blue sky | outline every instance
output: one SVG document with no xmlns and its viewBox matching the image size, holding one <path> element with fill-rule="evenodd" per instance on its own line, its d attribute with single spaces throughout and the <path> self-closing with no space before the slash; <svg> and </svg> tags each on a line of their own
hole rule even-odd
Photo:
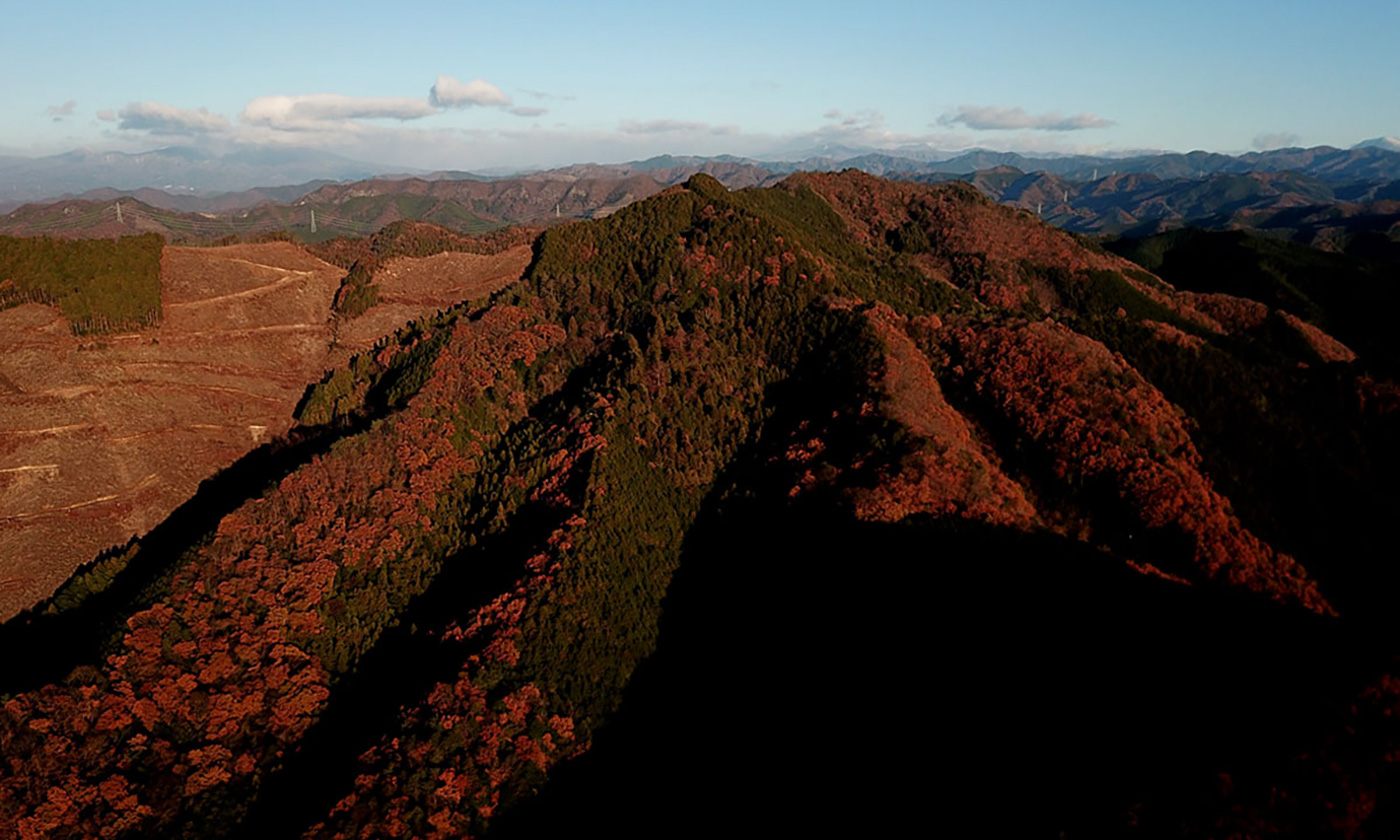
<svg viewBox="0 0 1400 840">
<path fill-rule="evenodd" d="M 657 153 L 756 154 L 835 143 L 884 146 L 917 143 L 950 150 L 976 146 L 1033 151 L 1161 149 L 1238 151 L 1283 144 L 1347 146 L 1369 137 L 1400 134 L 1400 61 L 1393 41 L 1400 32 L 1400 2 L 1217 1 L 1213 2 L 862 2 L 517 2 L 376 3 L 243 0 L 218 6 L 185 2 L 18 2 L 0 17 L 0 153 L 47 154 L 80 146 L 135 151 L 175 144 L 230 148 L 243 145 L 306 146 L 403 167 L 476 168 L 625 160 Z"/>
</svg>

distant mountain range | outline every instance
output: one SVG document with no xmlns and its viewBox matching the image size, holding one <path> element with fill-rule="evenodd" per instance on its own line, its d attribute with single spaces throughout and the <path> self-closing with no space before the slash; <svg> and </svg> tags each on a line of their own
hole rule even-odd
<svg viewBox="0 0 1400 840">
<path fill-rule="evenodd" d="M 37 158 L 0 157 L 0 212 L 31 201 L 83 193 L 100 187 L 121 190 L 158 189 L 172 194 L 188 196 L 240 191 L 266 184 L 298 184 L 320 179 L 334 181 L 363 179 L 385 171 L 386 167 L 354 160 L 329 153 L 303 149 L 243 149 L 220 155 L 190 147 L 171 147 L 137 154 L 80 149 L 61 154 Z"/>
<path fill-rule="evenodd" d="M 1101 176 L 1139 173 L 1168 178 L 1199 178 L 1216 174 L 1239 174 L 1292 171 L 1334 182 L 1367 179 L 1393 180 L 1400 176 L 1400 149 L 1377 145 L 1344 149 L 1322 146 L 1305 149 L 1291 148 L 1235 155 L 1198 151 L 1183 154 L 1165 153 L 1118 159 L 1100 156 L 1028 157 L 1012 152 L 975 151 L 909 171 L 964 173 L 999 166 L 1011 166 L 1026 171 L 1041 171 L 1077 180 L 1096 180 Z"/>
<path fill-rule="evenodd" d="M 1335 183 L 1296 172 L 1217 173 L 1201 178 L 1165 178 L 1150 174 L 1120 174 L 1084 182 L 1043 172 L 1027 173 L 1013 167 L 1003 166 L 958 176 L 940 174 L 911 176 L 926 183 L 964 179 L 993 200 L 1031 211 L 1059 227 L 1078 232 L 1141 235 L 1187 226 L 1215 229 L 1251 229 L 1333 250 L 1346 250 L 1358 236 L 1381 239 L 1387 250 L 1400 250 L 1400 180 L 1369 180 Z"/>
<path fill-rule="evenodd" d="M 189 147 L 173 147 L 137 154 L 80 150 L 39 158 L 0 156 L 0 212 L 8 212 L 26 203 L 63 198 L 110 199 L 112 194 L 89 195 L 92 190 L 119 190 L 159 208 L 191 212 L 220 212 L 251 207 L 265 200 L 284 202 L 300 197 L 281 185 L 303 185 L 307 194 L 322 182 L 409 178 L 486 181 L 525 177 L 614 177 L 645 173 L 664 183 L 675 183 L 679 172 L 712 174 L 731 187 L 759 186 L 796 171 L 836 171 L 853 168 L 884 177 L 971 173 L 1008 165 L 1024 172 L 1043 172 L 1081 182 L 1119 174 L 1149 174 L 1164 178 L 1202 178 L 1217 174 L 1295 172 L 1333 183 L 1400 179 L 1400 139 L 1380 136 L 1345 150 L 1327 146 L 1282 149 L 1236 155 L 1208 152 L 1115 155 L 1035 156 L 979 149 L 951 153 L 919 146 L 879 149 L 831 145 L 799 150 L 765 159 L 724 155 L 709 157 L 667 155 L 620 164 L 585 164 L 502 175 L 453 170 L 425 172 L 354 160 L 329 153 L 303 149 L 243 149 L 220 155 Z M 157 195 L 135 193 L 152 188 L 170 195 L 211 200 L 175 203 Z"/>
<path fill-rule="evenodd" d="M 908 150 L 868 150 L 852 155 L 853 149 L 835 149 L 832 154 L 815 155 L 795 160 L 766 160 L 730 156 L 712 157 L 665 156 L 617 165 L 589 165 L 593 171 L 651 171 L 720 164 L 754 167 L 780 176 L 799 171 L 837 171 L 852 168 L 883 177 L 940 174 L 962 175 L 1006 165 L 1027 172 L 1043 172 L 1085 182 L 1117 174 L 1149 174 L 1164 178 L 1200 178 L 1217 174 L 1296 172 L 1330 182 L 1400 179 L 1400 147 L 1386 144 L 1394 138 L 1383 138 L 1348 150 L 1324 146 L 1305 149 L 1291 148 L 1235 155 L 1207 152 L 1148 154 L 1128 157 L 1102 156 L 1057 156 L 1035 157 L 1015 153 L 975 149 L 937 160 Z M 579 167 L 567 167 L 556 172 L 574 171 Z"/>
<path fill-rule="evenodd" d="M 342 183 L 338 180 L 318 179 L 306 183 L 273 187 L 257 187 L 247 190 L 209 194 L 177 193 L 151 187 L 123 190 L 106 187 L 90 190 L 76 196 L 71 195 L 61 196 L 59 200 L 76 200 L 100 202 L 129 198 L 142 202 L 154 208 L 191 213 L 223 213 L 246 209 L 265 203 L 290 203 L 323 186 Z"/>
<path fill-rule="evenodd" d="M 45 235 L 82 238 L 153 232 L 175 241 L 206 241 L 229 236 L 250 236 L 282 230 L 294 231 L 302 240 L 317 241 L 340 235 L 365 235 L 399 220 L 429 221 L 460 232 L 480 232 L 513 224 L 546 225 L 562 220 L 600 218 L 698 174 L 709 174 L 732 187 L 767 186 L 784 177 L 751 164 L 698 159 L 659 158 L 648 161 L 617 166 L 580 165 L 516 178 L 489 178 L 461 172 L 441 172 L 422 177 L 389 176 L 346 183 L 315 181 L 291 187 L 263 188 L 210 196 L 173 196 L 161 190 L 95 190 L 51 203 L 27 204 L 0 217 L 0 234 L 20 236 Z"/>
<path fill-rule="evenodd" d="M 993 200 L 1034 212 L 1057 226 L 1080 233 L 1146 235 L 1190 225 L 1212 229 L 1250 229 L 1332 250 L 1360 249 L 1389 258 L 1400 252 L 1400 151 L 1390 149 L 1393 138 L 1377 138 L 1347 150 L 1331 148 L 1288 149 L 1237 156 L 1207 153 L 1149 155 L 1118 159 L 1102 157 L 1027 158 L 1019 154 L 978 150 L 944 161 L 923 161 L 875 151 L 849 158 L 823 157 L 781 162 L 734 157 L 661 156 L 622 164 L 582 164 L 509 177 L 450 170 L 427 173 L 402 173 L 346 182 L 324 178 L 291 185 L 201 195 L 150 188 L 89 190 L 51 203 L 1 208 L 0 234 L 88 237 L 153 231 L 173 240 L 201 241 L 289 229 L 308 242 L 340 235 L 364 235 L 400 219 L 429 221 L 460 232 L 478 232 L 510 224 L 548 225 L 560 220 L 598 218 L 702 173 L 733 189 L 772 185 L 793 172 L 856 169 L 891 179 L 927 182 L 965 180 Z M 157 160 L 181 161 L 182 150 L 164 150 L 170 154 L 118 157 L 121 166 L 156 166 Z M 290 157 L 281 162 L 288 167 L 334 164 L 332 160 Z M 202 159 L 190 153 L 190 166 L 217 166 L 230 158 Z"/>
<path fill-rule="evenodd" d="M 1400 151 L 1400 138 L 1389 136 L 1384 136 L 1360 142 L 1354 148 L 1377 148 L 1388 149 L 1394 151 Z"/>
</svg>

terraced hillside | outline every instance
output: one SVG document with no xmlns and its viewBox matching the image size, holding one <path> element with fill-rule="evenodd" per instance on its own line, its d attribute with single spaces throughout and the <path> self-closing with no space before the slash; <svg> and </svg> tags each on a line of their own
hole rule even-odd
<svg viewBox="0 0 1400 840">
<path fill-rule="evenodd" d="M 345 272 L 286 242 L 211 248 L 166 247 L 159 259 L 159 325 L 144 330 L 76 337 L 62 311 L 33 302 L 0 311 L 0 574 L 0 615 L 7 616 L 50 595 L 79 565 L 150 530 L 195 494 L 200 483 L 256 448 L 285 435 L 309 383 L 403 325 L 461 301 L 482 296 L 519 277 L 528 258 L 528 247 L 496 255 L 446 254 L 423 261 L 402 257 L 384 275 L 385 301 L 362 319 L 336 319 L 331 306 Z"/>
</svg>

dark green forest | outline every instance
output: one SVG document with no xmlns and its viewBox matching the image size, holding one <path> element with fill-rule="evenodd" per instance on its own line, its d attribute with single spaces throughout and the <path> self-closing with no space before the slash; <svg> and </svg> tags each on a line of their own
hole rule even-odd
<svg viewBox="0 0 1400 840">
<path fill-rule="evenodd" d="M 158 235 L 151 234 L 107 240 L 78 240 L 43 238 L 0 237 L 0 308 L 27 302 L 38 302 L 56 306 L 69 321 L 75 335 L 98 334 L 144 328 L 158 324 L 161 317 L 160 278 L 160 256 L 165 240 Z"/>
</svg>

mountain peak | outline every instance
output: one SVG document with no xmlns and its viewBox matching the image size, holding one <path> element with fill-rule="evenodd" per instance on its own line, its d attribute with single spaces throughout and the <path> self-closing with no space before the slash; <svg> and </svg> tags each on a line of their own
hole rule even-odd
<svg viewBox="0 0 1400 840">
<path fill-rule="evenodd" d="M 1382 136 L 1359 142 L 1352 147 L 1353 149 L 1372 148 L 1379 148 L 1394 151 L 1400 151 L 1400 138 L 1393 136 Z"/>
</svg>

